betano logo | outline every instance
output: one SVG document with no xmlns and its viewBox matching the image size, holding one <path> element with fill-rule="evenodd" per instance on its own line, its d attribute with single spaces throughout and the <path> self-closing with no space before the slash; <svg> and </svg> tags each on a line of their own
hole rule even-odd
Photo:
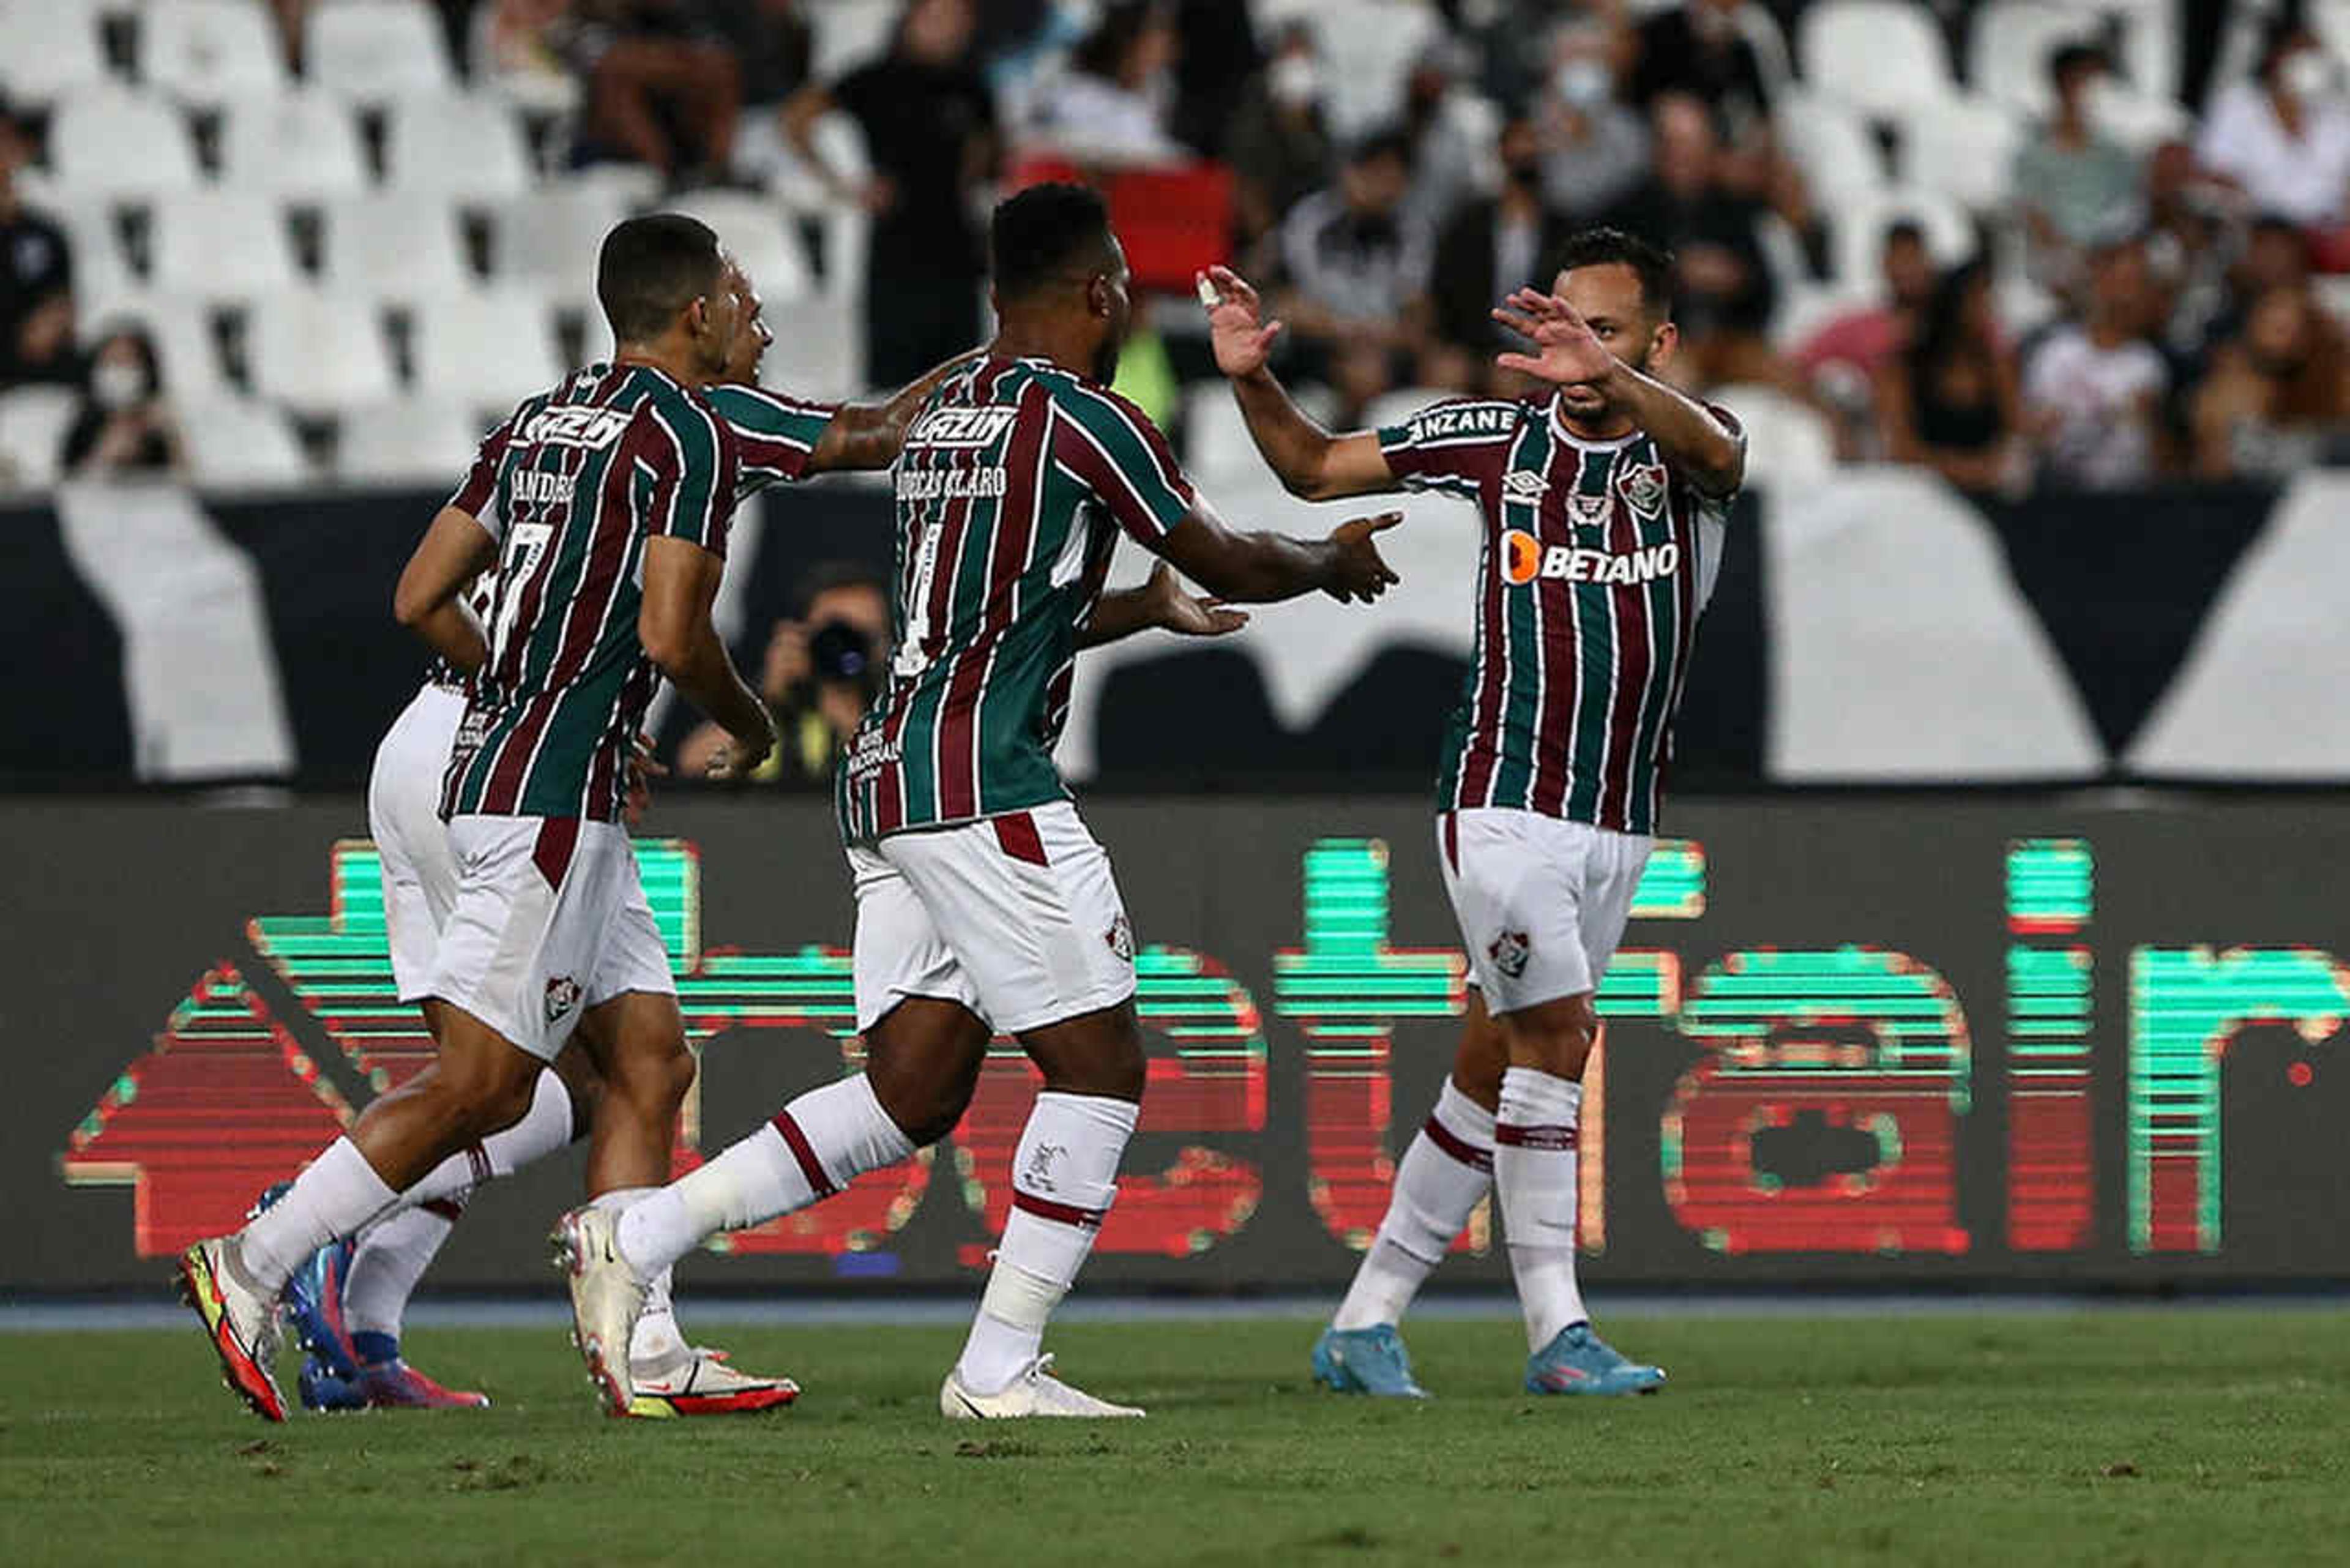
<svg viewBox="0 0 2350 1568">
<path fill-rule="evenodd" d="M 1671 576 L 1681 564 L 1679 543 L 1670 541 L 1624 554 L 1557 545 L 1544 547 L 1533 534 L 1512 528 L 1502 535 L 1502 571 L 1507 584 L 1523 587 L 1538 577 L 1580 583 L 1637 586 Z"/>
</svg>

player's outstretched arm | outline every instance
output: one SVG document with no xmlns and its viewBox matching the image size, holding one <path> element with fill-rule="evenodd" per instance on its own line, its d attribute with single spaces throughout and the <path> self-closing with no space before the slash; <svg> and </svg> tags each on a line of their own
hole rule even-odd
<svg viewBox="0 0 2350 1568">
<path fill-rule="evenodd" d="M 1379 556 L 1374 536 L 1403 521 L 1399 511 L 1347 521 L 1321 540 L 1303 540 L 1268 531 L 1237 533 L 1227 529 L 1203 500 L 1196 502 L 1154 547 L 1159 556 L 1219 599 L 1243 603 L 1272 603 L 1322 590 L 1343 603 L 1373 601 L 1399 579 Z"/>
<path fill-rule="evenodd" d="M 472 514 L 456 506 L 443 506 L 408 562 L 394 590 L 394 618 L 463 673 L 471 674 L 486 663 L 488 652 L 484 632 L 461 597 L 464 587 L 495 560 L 496 543 L 487 529 Z"/>
<path fill-rule="evenodd" d="M 807 472 L 873 471 L 888 468 L 898 457 L 908 425 L 938 386 L 983 352 L 976 348 L 945 361 L 883 402 L 843 404 L 834 414 L 808 457 Z"/>
<path fill-rule="evenodd" d="M 1268 365 L 1271 346 L 1283 329 L 1281 321 L 1261 322 L 1260 298 L 1253 287 L 1229 268 L 1215 266 L 1197 277 L 1197 288 L 1210 319 L 1211 340 L 1219 369 L 1230 379 L 1253 441 L 1272 469 L 1292 493 L 1312 501 L 1393 492 L 1402 488 L 1383 454 L 1375 431 L 1333 435 L 1297 408 Z"/>
<path fill-rule="evenodd" d="M 1208 638 L 1226 636 L 1248 625 L 1249 615 L 1215 600 L 1186 593 L 1177 574 L 1163 561 L 1159 561 L 1143 586 L 1101 594 L 1076 637 L 1078 649 L 1102 646 L 1154 628 L 1181 635 Z"/>
<path fill-rule="evenodd" d="M 694 542 L 671 535 L 654 535 L 646 541 L 639 636 L 648 656 L 690 701 L 728 732 L 732 749 L 711 772 L 713 777 L 743 776 L 757 766 L 775 743 L 769 712 L 740 674 L 712 621 L 712 609 L 723 573 L 723 558 Z"/>
<path fill-rule="evenodd" d="M 1744 445 L 1703 406 L 1675 389 L 1630 367 L 1601 344 L 1585 319 L 1565 300 L 1534 289 L 1520 289 L 1492 313 L 1496 322 L 1534 341 L 1537 354 L 1505 352 L 1496 357 L 1497 365 L 1562 385 L 1589 385 L 1603 392 L 1653 440 L 1664 458 L 1709 495 L 1728 495 L 1743 482 Z"/>
</svg>

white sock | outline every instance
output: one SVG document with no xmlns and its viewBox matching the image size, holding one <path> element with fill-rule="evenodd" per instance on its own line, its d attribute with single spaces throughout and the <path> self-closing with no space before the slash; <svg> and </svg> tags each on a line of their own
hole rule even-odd
<svg viewBox="0 0 2350 1568">
<path fill-rule="evenodd" d="M 473 1188 L 494 1178 L 503 1177 L 568 1146 L 576 1133 L 570 1094 L 556 1073 L 545 1069 L 536 1081 L 532 1104 L 518 1122 L 450 1157 L 401 1195 L 406 1202 L 420 1204 L 441 1199 L 463 1199 Z"/>
<path fill-rule="evenodd" d="M 1011 1384 L 1039 1355 L 1045 1322 L 1076 1279 L 1115 1196 L 1118 1167 L 1139 1116 L 1138 1105 L 1107 1097 L 1047 1092 L 1039 1094 L 1013 1158 L 1013 1204 L 980 1309 L 955 1371 L 967 1387 L 979 1394 L 994 1394 Z"/>
<path fill-rule="evenodd" d="M 380 1334 L 398 1340 L 402 1331 L 405 1306 L 421 1276 L 451 1232 L 463 1205 L 456 1199 L 436 1199 L 427 1204 L 398 1210 L 368 1228 L 358 1239 L 342 1289 L 345 1324 L 352 1334 Z"/>
<path fill-rule="evenodd" d="M 641 1276 L 663 1272 L 710 1236 L 792 1212 L 831 1196 L 858 1175 L 907 1159 L 916 1147 L 880 1106 L 865 1075 L 859 1074 L 801 1095 L 768 1125 L 726 1148 L 712 1159 L 629 1209 L 619 1228 L 618 1243 L 624 1257 Z"/>
<path fill-rule="evenodd" d="M 1575 1243 L 1578 1195 L 1576 1138 L 1582 1085 L 1533 1068 L 1512 1066 L 1505 1070 L 1494 1132 L 1494 1179 L 1530 1350 L 1540 1350 L 1565 1327 L 1587 1318 L 1575 1277 Z"/>
<path fill-rule="evenodd" d="M 1494 1116 L 1465 1095 L 1447 1077 L 1434 1109 L 1398 1165 L 1388 1209 L 1331 1324 L 1341 1332 L 1397 1324 L 1492 1183 Z"/>
<path fill-rule="evenodd" d="M 339 1237 L 354 1234 L 398 1201 L 400 1196 L 381 1179 L 350 1139 L 342 1137 L 324 1149 L 298 1177 L 284 1198 L 247 1224 L 236 1238 L 235 1262 L 256 1288 L 274 1297 L 298 1266 L 321 1246 Z"/>
<path fill-rule="evenodd" d="M 673 1271 L 664 1269 L 650 1281 L 644 1307 L 636 1324 L 630 1348 L 631 1364 L 639 1366 L 653 1365 L 683 1355 L 689 1348 L 675 1321 L 672 1294 Z"/>
</svg>

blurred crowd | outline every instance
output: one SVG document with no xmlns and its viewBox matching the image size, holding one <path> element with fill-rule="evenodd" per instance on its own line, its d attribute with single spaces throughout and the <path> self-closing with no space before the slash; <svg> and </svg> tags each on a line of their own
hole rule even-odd
<svg viewBox="0 0 2350 1568">
<path fill-rule="evenodd" d="M 1517 285 L 1547 280 L 1550 256 L 1575 227 L 1612 223 L 1669 244 L 1678 255 L 1683 380 L 1779 399 L 1813 415 L 1842 460 L 1927 463 L 1966 488 L 2131 487 L 2171 478 L 2267 478 L 2333 456 L 2350 433 L 2350 357 L 2325 279 L 2350 265 L 2350 99 L 2340 64 L 2289 4 L 2272 17 L 2250 71 L 2214 82 L 2192 133 L 2146 148 L 2110 132 L 2117 67 L 2095 26 L 2047 51 L 2050 114 L 2013 155 L 2011 210 L 1978 215 L 1972 255 L 1950 256 L 1919 221 L 1868 219 L 1877 276 L 1856 280 L 1835 263 L 1855 244 L 1784 139 L 1773 82 L 1740 0 L 1440 0 L 1379 115 L 1334 115 L 1340 65 L 1326 30 L 1354 14 L 1284 5 L 1270 18 L 1234 0 L 906 0 L 864 57 L 820 71 L 832 0 L 434 0 L 466 71 L 562 130 L 565 160 L 645 164 L 678 189 L 809 182 L 870 214 L 863 365 L 874 385 L 897 384 L 983 333 L 983 214 L 996 192 L 1041 158 L 1097 173 L 1216 169 L 1230 182 L 1225 252 L 1276 301 L 1293 380 L 1322 384 L 1342 421 L 1404 388 L 1509 391 L 1488 306 Z M 157 396 L 154 348 L 133 332 L 78 347 L 71 327 L 72 255 L 64 232 L 15 192 L 29 141 L 0 115 L 0 383 L 53 379 L 82 388 L 68 469 L 172 466 L 178 440 Z M 1161 297 L 1155 355 L 1170 384 L 1211 369 L 1180 296 Z M 269 0 L 296 61 L 313 0 Z M 827 129 L 847 122 L 858 133 L 853 157 Z"/>
</svg>

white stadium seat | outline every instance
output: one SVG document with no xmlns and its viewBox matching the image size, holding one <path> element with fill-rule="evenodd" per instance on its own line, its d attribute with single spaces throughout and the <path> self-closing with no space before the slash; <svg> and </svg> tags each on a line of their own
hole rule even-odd
<svg viewBox="0 0 2350 1568">
<path fill-rule="evenodd" d="M 247 330 L 248 359 L 255 390 L 306 414 L 323 415 L 387 400 L 396 393 L 396 378 L 375 302 L 359 296 L 334 295 L 305 288 L 284 291 L 250 313 Z"/>
<path fill-rule="evenodd" d="M 275 199 L 250 192 L 203 190 L 161 198 L 153 204 L 151 280 L 157 289 L 192 294 L 217 301 L 249 301 L 294 285 L 296 276 L 284 213 Z"/>
<path fill-rule="evenodd" d="M 455 84 L 441 26 L 427 0 L 334 0 L 309 12 L 306 47 L 307 69 L 310 81 L 361 101 L 378 101 L 396 96 L 447 91 Z"/>
<path fill-rule="evenodd" d="M 699 218 L 714 230 L 770 304 L 803 297 L 812 290 L 813 275 L 796 234 L 787 229 L 775 202 L 763 196 L 734 191 L 709 190 L 678 195 L 668 204 L 672 210 Z"/>
<path fill-rule="evenodd" d="M 1887 183 L 1884 158 L 1866 123 L 1850 109 L 1820 94 L 1797 89 L 1783 95 L 1776 106 L 1777 129 L 1788 153 L 1802 171 L 1813 195 L 1829 209 L 1849 197 L 1875 193 Z"/>
<path fill-rule="evenodd" d="M 0 491 L 47 488 L 59 478 L 63 438 L 78 412 L 81 395 L 77 388 L 28 384 L 0 391 Z"/>
<path fill-rule="evenodd" d="M 1241 410 L 1229 388 L 1220 379 L 1187 387 L 1183 396 L 1184 465 L 1206 487 L 1218 490 L 1227 479 L 1246 474 L 1263 462 Z"/>
<path fill-rule="evenodd" d="M 48 137 L 50 161 L 59 183 L 84 195 L 141 198 L 190 189 L 200 182 L 198 165 L 186 121 L 179 110 L 166 101 L 120 87 L 99 87 L 79 92 L 60 103 L 52 118 Z"/>
<path fill-rule="evenodd" d="M 319 201 L 367 189 L 369 178 L 357 127 L 348 103 L 329 94 L 308 88 L 230 103 L 224 117 L 221 147 L 224 183 L 296 200 Z"/>
<path fill-rule="evenodd" d="M 1751 458 L 1746 482 L 1764 486 L 1804 484 L 1825 479 L 1835 466 L 1834 438 L 1827 421 L 1814 410 L 1773 388 L 1758 385 L 1730 385 L 1708 393 L 1709 399 L 1731 410 L 1746 430 Z"/>
<path fill-rule="evenodd" d="M 500 202 L 519 196 L 534 183 L 531 165 L 515 112 L 503 99 L 482 95 L 443 94 L 403 98 L 390 106 L 385 148 L 388 183 L 405 189 L 432 192 L 470 201 Z"/>
<path fill-rule="evenodd" d="M 223 396 L 180 404 L 175 408 L 192 475 L 197 484 L 232 488 L 297 485 L 313 479 L 312 468 L 282 412 L 262 402 L 243 397 Z"/>
<path fill-rule="evenodd" d="M 494 255 L 496 275 L 503 280 L 535 284 L 556 299 L 576 304 L 594 301 L 597 256 L 604 235 L 630 213 L 630 202 L 607 188 L 567 180 L 551 183 L 499 206 Z"/>
<path fill-rule="evenodd" d="M 1950 196 L 1938 191 L 1896 186 L 1871 197 L 1850 201 L 1832 213 L 1832 256 L 1835 280 L 1840 288 L 1874 295 L 1881 292 L 1881 259 L 1885 228 L 1898 218 L 1913 219 L 1923 226 L 1929 253 L 1937 267 L 1948 268 L 1972 258 L 1978 247 L 1974 228 L 1962 206 Z"/>
<path fill-rule="evenodd" d="M 1929 10 L 1908 0 L 1819 0 L 1799 17 L 1797 40 L 1800 63 L 1806 87 L 1873 116 L 1896 116 L 1923 95 L 1949 97 L 1956 91 L 1946 44 Z"/>
<path fill-rule="evenodd" d="M 761 382 L 769 388 L 815 399 L 848 399 L 862 395 L 868 389 L 863 371 L 861 321 L 835 300 L 820 294 L 799 299 L 763 303 L 764 317 L 775 337 L 762 363 Z"/>
<path fill-rule="evenodd" d="M 76 5 L 26 4 L 0 5 L 0 86 L 11 99 L 44 104 L 109 80 L 96 13 Z"/>
<path fill-rule="evenodd" d="M 816 80 L 827 83 L 888 51 L 903 6 L 899 0 L 828 0 L 820 7 L 810 8 L 814 32 L 811 76 Z"/>
<path fill-rule="evenodd" d="M 427 484 L 452 488 L 471 465 L 483 431 L 471 409 L 462 400 L 412 397 L 349 410 L 339 421 L 335 468 L 339 479 L 353 483 Z"/>
<path fill-rule="evenodd" d="M 85 346 L 92 346 L 116 322 L 127 319 L 144 326 L 155 344 L 165 389 L 176 404 L 226 393 L 230 384 L 222 363 L 219 344 L 213 327 L 213 309 L 204 300 L 186 296 L 150 295 L 122 300 L 103 312 L 88 315 L 80 337 Z"/>
<path fill-rule="evenodd" d="M 463 260 L 456 215 L 446 199 L 421 192 L 387 191 L 347 199 L 329 205 L 324 213 L 321 280 L 330 290 L 389 300 L 409 301 L 467 287 L 474 281 Z"/>
<path fill-rule="evenodd" d="M 2056 47 L 2066 43 L 2099 41 L 2102 17 L 2089 9 L 2049 0 L 1991 0 L 1972 17 L 1967 47 L 1970 82 L 1975 92 L 1992 98 L 2033 119 L 2046 117 L 2053 106 L 2053 89 L 2048 78 L 2048 61 Z"/>
<path fill-rule="evenodd" d="M 412 355 L 417 392 L 463 401 L 479 409 L 504 411 L 514 403 L 552 386 L 562 375 L 545 295 L 522 285 L 473 289 L 421 302 L 415 312 Z"/>
<path fill-rule="evenodd" d="M 1908 183 L 1940 190 L 1977 213 L 1992 213 L 2004 207 L 2010 199 L 2014 158 L 2025 134 L 2012 109 L 1982 99 L 1949 99 L 1931 98 L 1920 99 L 1900 119 L 1902 167 Z"/>
<path fill-rule="evenodd" d="M 275 23 L 265 8 L 245 0 L 172 0 L 168 4 L 149 4 L 142 13 L 140 32 L 140 71 L 146 83 L 190 104 L 210 107 L 234 101 L 248 102 L 286 90 L 289 78 Z"/>
</svg>

